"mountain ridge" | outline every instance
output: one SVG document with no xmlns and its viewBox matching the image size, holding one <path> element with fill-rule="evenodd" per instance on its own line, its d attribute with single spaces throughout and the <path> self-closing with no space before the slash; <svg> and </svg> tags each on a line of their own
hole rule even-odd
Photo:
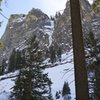
<svg viewBox="0 0 100 100">
<path fill-rule="evenodd" d="M 71 24 L 70 9 L 70 5 L 69 0 L 66 4 L 66 8 L 64 10 L 62 14 L 61 15 L 59 11 L 58 14 L 55 18 L 51 20 L 48 16 L 39 9 L 37 9 L 33 8 L 27 15 L 23 14 L 13 14 L 11 15 L 9 20 L 4 34 L 1 39 L 4 44 L 4 48 L 2 49 L 0 49 L 0 65 L 2 61 L 2 59 L 4 59 L 8 60 L 11 53 L 14 48 L 19 48 L 24 46 L 24 42 L 32 36 L 35 35 L 37 36 L 37 40 L 38 40 L 40 44 L 39 45 L 42 50 L 43 50 L 45 56 L 46 54 L 46 50 L 47 52 L 49 48 L 51 44 L 52 45 L 57 49 L 57 47 L 63 48 L 62 49 L 62 51 L 63 53 L 71 50 L 72 48 L 72 39 Z M 81 6 L 81 10 L 82 24 L 84 37 L 87 36 L 87 35 L 90 31 L 92 29 L 94 33 L 98 36 L 100 36 L 99 31 L 100 26 L 99 25 L 99 16 L 96 15 L 98 14 L 93 14 L 92 6 L 91 6 L 87 0 L 81 0 L 80 2 Z M 96 24 L 94 23 L 98 23 L 98 27 Z"/>
</svg>

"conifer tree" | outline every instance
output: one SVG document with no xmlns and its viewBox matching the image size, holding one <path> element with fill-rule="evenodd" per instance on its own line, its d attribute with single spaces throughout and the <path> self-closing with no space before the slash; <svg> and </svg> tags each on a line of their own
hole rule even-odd
<svg viewBox="0 0 100 100">
<path fill-rule="evenodd" d="M 32 82 L 32 78 L 31 80 L 32 76 L 32 71 L 31 71 L 27 69 L 20 69 L 19 74 L 15 82 L 15 87 L 14 85 L 13 90 L 9 99 L 10 100 L 35 100 L 32 95 L 32 88 L 33 90 L 32 85 L 33 87 Z"/>
<path fill-rule="evenodd" d="M 21 55 L 21 51 L 17 50 L 16 53 L 16 69 L 19 69 L 21 66 L 23 62 L 22 63 L 22 59 L 23 59 Z"/>
<path fill-rule="evenodd" d="M 60 97 L 60 95 L 57 90 L 55 97 L 57 98 L 55 99 L 59 99 Z"/>
<path fill-rule="evenodd" d="M 54 46 L 50 46 L 49 50 L 50 48 L 50 57 L 51 63 L 57 62 L 56 61 L 56 52 L 54 48 Z"/>
<path fill-rule="evenodd" d="M 63 88 L 62 92 L 62 96 L 67 95 L 65 94 L 70 94 L 70 89 L 68 83 L 65 82 Z"/>
<path fill-rule="evenodd" d="M 94 35 L 94 34 L 91 30 L 90 33 L 87 35 L 86 40 L 86 48 L 88 48 L 89 53 L 91 57 L 96 59 L 96 61 L 99 61 L 100 59 L 100 57 L 98 56 L 100 52 L 100 47 L 99 42 L 100 44 L 100 39 Z"/>
<path fill-rule="evenodd" d="M 65 82 L 63 86 L 62 95 L 63 99 L 66 100 L 71 100 L 71 99 L 70 93 L 71 95 L 70 90 L 68 83 L 67 81 L 67 83 Z"/>
<path fill-rule="evenodd" d="M 50 18 L 53 22 L 55 18 L 52 16 L 50 16 Z"/>
<path fill-rule="evenodd" d="M 100 75 L 100 55 L 99 57 L 100 53 L 100 46 L 99 42 L 100 44 L 100 39 L 94 35 L 94 34 L 91 30 L 90 33 L 87 35 L 86 40 L 86 47 L 88 51 L 89 55 L 88 53 L 89 57 L 86 59 L 90 60 L 87 62 L 89 62 L 88 66 L 89 66 L 90 71 L 95 71 L 95 75 L 94 80 L 95 80 L 94 85 L 94 94 L 96 99 L 99 100 L 100 98 L 100 77 L 99 79 Z M 92 98 L 94 98 L 93 96 Z"/>
<path fill-rule="evenodd" d="M 58 12 L 56 12 L 55 17 L 57 20 L 58 16 Z"/>
<path fill-rule="evenodd" d="M 16 67 L 16 52 L 14 48 L 11 54 L 9 59 L 8 72 L 14 71 Z"/>
<path fill-rule="evenodd" d="M 59 18 L 61 15 L 61 13 L 59 11 L 58 14 Z"/>
<path fill-rule="evenodd" d="M 61 47 L 58 47 L 57 53 L 57 57 L 60 62 L 61 62 L 61 53 L 62 55 Z"/>
<path fill-rule="evenodd" d="M 24 67 L 26 63 L 25 54 L 25 49 L 23 49 L 22 52 L 22 57 L 21 57 L 22 59 L 21 63 L 21 67 Z"/>
<path fill-rule="evenodd" d="M 25 66 L 21 69 L 20 70 L 19 74 L 15 82 L 15 86 L 13 87 L 13 91 L 10 97 L 10 100 L 52 100 L 51 89 L 51 83 L 50 79 L 49 79 L 47 74 L 43 74 L 44 65 L 42 68 L 41 64 L 42 60 L 38 46 L 38 43 L 36 41 L 36 37 L 34 37 L 32 38 L 28 41 L 28 47 L 25 54 L 26 54 L 25 57 Z"/>
<path fill-rule="evenodd" d="M 0 75 L 2 75 L 2 66 L 0 66 Z"/>
<path fill-rule="evenodd" d="M 6 63 L 6 59 L 4 59 L 3 58 L 1 67 L 0 71 L 1 69 L 0 74 L 3 74 L 7 65 Z"/>
<path fill-rule="evenodd" d="M 33 72 L 33 79 L 35 80 L 31 81 L 34 83 L 32 83 L 33 87 L 32 94 L 33 92 L 33 98 L 34 96 L 35 100 L 46 100 L 46 98 L 53 98 L 49 96 L 52 94 L 50 94 L 51 90 L 50 91 L 51 82 L 49 78 L 48 80 L 47 74 L 43 74 L 43 70 L 45 67 L 40 66 L 42 62 L 42 57 L 40 56 L 43 56 L 39 54 L 41 54 L 38 46 L 38 42 L 34 40 L 36 40 L 36 37 L 31 38 L 33 39 L 29 39 L 32 40 L 28 42 L 31 42 L 28 44 L 31 44 L 28 49 L 29 55 L 30 56 L 29 61 L 27 58 L 28 63 L 31 63 L 32 66 L 32 70 L 31 68 L 29 69 L 34 71 Z"/>
</svg>

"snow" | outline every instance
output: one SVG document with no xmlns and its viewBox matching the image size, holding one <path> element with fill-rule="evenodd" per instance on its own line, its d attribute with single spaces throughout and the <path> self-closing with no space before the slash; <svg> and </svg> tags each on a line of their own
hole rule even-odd
<svg viewBox="0 0 100 100">
<path fill-rule="evenodd" d="M 16 72 L 3 75 L 4 76 L 0 76 L 0 100 L 9 100 L 9 96 L 12 90 L 11 88 L 14 86 L 14 81 L 16 77 L 14 77 L 12 76 L 16 76 L 18 73 L 18 71 L 16 71 Z M 11 78 L 7 78 L 9 77 L 13 77 Z M 4 78 L 5 78 L 5 79 L 4 80 Z"/>
<path fill-rule="evenodd" d="M 69 83 L 69 86 L 71 90 L 71 97 L 72 99 L 70 100 L 76 100 L 74 99 L 75 97 L 75 87 L 74 76 L 73 61 L 73 55 L 72 50 L 68 53 L 62 54 L 62 62 L 56 62 L 54 65 L 56 66 L 47 68 L 44 71 L 44 73 L 48 73 L 48 77 L 51 79 L 52 83 L 51 88 L 53 99 L 54 100 L 56 100 L 56 99 L 55 96 L 56 92 L 58 91 L 62 91 L 63 86 L 65 81 Z M 10 73 L 0 76 L 0 100 L 10 100 L 8 99 L 10 94 L 12 90 L 11 88 L 14 86 L 14 81 L 19 71 L 17 69 L 17 71 Z M 51 65 L 53 64 L 49 63 L 48 64 L 49 58 L 43 62 L 46 64 Z M 62 96 L 61 95 L 60 93 L 60 98 L 58 99 L 57 100 L 63 100 Z"/>
<path fill-rule="evenodd" d="M 11 29 L 14 27 L 11 27 L 13 26 L 9 27 Z"/>
<path fill-rule="evenodd" d="M 4 79 L 2 78 L 13 77 L 18 74 L 19 71 L 18 70 L 14 72 L 13 72 L 0 76 L 0 80 Z"/>
<path fill-rule="evenodd" d="M 91 5 L 93 2 L 93 0 L 88 0 Z"/>
<path fill-rule="evenodd" d="M 52 41 L 52 36 L 54 29 L 54 21 L 50 20 L 51 25 L 45 25 L 43 31 L 44 33 L 49 35 L 49 47 L 51 45 Z"/>
<path fill-rule="evenodd" d="M 18 15 L 20 16 L 15 18 L 15 20 L 14 18 L 12 22 L 15 23 L 15 22 L 20 23 L 18 22 L 23 22 L 26 17 L 25 15 L 24 18 L 22 13 L 21 15 Z M 11 28 L 12 28 L 12 27 L 11 26 Z"/>
<path fill-rule="evenodd" d="M 0 83 L 0 93 L 4 92 L 9 93 L 10 92 L 12 87 L 14 84 L 15 83 L 11 80 L 14 80 L 16 78 L 12 78 L 10 79 L 2 80 Z M 1 99 L 0 98 L 0 100 L 1 100 Z"/>
<path fill-rule="evenodd" d="M 48 75 L 52 82 L 53 82 L 52 87 L 52 92 L 54 100 L 55 100 L 55 95 L 57 91 L 62 91 L 63 86 L 65 81 L 69 83 L 72 83 L 70 84 L 69 84 L 71 89 L 72 99 L 73 100 L 74 100 L 75 96 L 75 89 L 74 85 L 75 87 L 74 83 L 75 85 L 74 80 L 73 69 L 72 71 L 69 69 L 73 68 L 73 64 L 67 63 L 69 64 L 60 65 L 53 68 L 49 68 L 44 71 L 47 73 L 48 73 Z M 67 70 L 69 70 L 71 71 L 67 73 Z"/>
<path fill-rule="evenodd" d="M 20 50 L 21 51 L 29 46 L 25 45 L 26 40 L 25 40 L 23 41 L 17 46 L 16 50 Z"/>
<path fill-rule="evenodd" d="M 67 54 L 63 54 L 62 57 L 62 63 L 66 62 L 67 61 L 71 61 L 64 64 L 55 66 L 56 67 L 50 68 L 45 69 L 45 73 L 48 73 L 49 78 L 50 78 L 53 83 L 51 87 L 52 89 L 52 91 L 53 99 L 56 100 L 55 95 L 57 91 L 62 91 L 63 86 L 65 81 L 68 82 L 71 90 L 71 97 L 72 99 L 70 100 L 75 100 L 75 86 L 74 77 L 73 62 L 71 59 L 73 59 L 72 55 L 72 51 L 71 51 Z M 61 96 L 60 99 L 57 100 L 63 100 Z"/>
<path fill-rule="evenodd" d="M 100 23 L 98 22 L 94 22 L 93 25 L 100 25 Z"/>
<path fill-rule="evenodd" d="M 70 52 L 63 54 L 62 55 L 62 61 L 63 63 L 66 62 L 64 63 L 68 62 L 66 63 L 70 62 L 68 63 L 72 62 L 73 64 L 73 50 L 70 50 Z"/>
</svg>

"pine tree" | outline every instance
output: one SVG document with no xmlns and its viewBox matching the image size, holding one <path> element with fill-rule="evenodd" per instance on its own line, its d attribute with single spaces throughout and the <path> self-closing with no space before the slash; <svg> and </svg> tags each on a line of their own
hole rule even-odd
<svg viewBox="0 0 100 100">
<path fill-rule="evenodd" d="M 41 69 L 38 69 L 37 73 L 36 77 L 37 76 L 36 82 L 34 82 L 34 85 L 33 94 L 36 100 L 52 100 L 51 90 L 50 86 L 51 88 L 51 81 L 48 79 L 47 74 L 41 74 L 44 73 L 39 70 Z"/>
<path fill-rule="evenodd" d="M 9 59 L 8 72 L 14 71 L 16 68 L 16 52 L 14 48 L 11 54 Z"/>
<path fill-rule="evenodd" d="M 56 61 L 56 52 L 54 48 L 54 46 L 50 46 L 49 50 L 50 52 L 50 57 L 51 63 L 57 62 Z"/>
<path fill-rule="evenodd" d="M 2 63 L 0 70 L 0 74 L 4 74 L 6 66 L 7 66 L 6 61 L 6 59 L 4 59 L 3 58 Z"/>
<path fill-rule="evenodd" d="M 55 99 L 59 99 L 60 97 L 60 95 L 57 90 L 55 97 L 57 98 Z"/>
<path fill-rule="evenodd" d="M 39 54 L 41 54 L 38 46 L 38 42 L 33 40 L 37 39 L 36 38 L 35 36 L 30 42 L 31 45 L 28 49 L 30 57 L 30 60 L 27 62 L 31 63 L 32 67 L 31 71 L 33 68 L 33 80 L 34 78 L 32 85 L 33 83 L 33 89 L 32 93 L 33 91 L 33 96 L 35 99 L 36 100 L 45 100 L 49 98 L 53 98 L 49 95 L 51 95 L 50 92 L 51 92 L 50 85 L 51 87 L 51 82 L 48 78 L 47 76 L 49 76 L 47 74 L 43 74 L 43 71 L 45 67 L 40 66 L 42 62 L 42 57 L 40 56 L 43 56 Z M 32 46 L 34 47 L 31 47 Z"/>
<path fill-rule="evenodd" d="M 23 59 L 21 55 L 21 51 L 17 50 L 16 53 L 16 62 L 15 66 L 16 64 L 16 69 L 19 69 L 22 65 L 23 62 L 22 61 Z"/>
<path fill-rule="evenodd" d="M 91 71 L 95 71 L 95 75 L 94 80 L 95 80 L 94 85 L 94 94 L 95 96 L 91 98 L 96 98 L 98 100 L 100 99 L 100 84 L 99 86 L 100 82 L 100 77 L 99 79 L 100 75 L 100 55 L 99 57 L 100 53 L 100 46 L 99 42 L 100 44 L 100 39 L 94 35 L 94 34 L 91 30 L 90 33 L 87 35 L 86 40 L 86 48 L 87 48 L 89 55 L 88 53 L 89 57 L 86 59 L 90 60 L 87 62 L 89 62 L 88 66 L 90 70 Z"/>
<path fill-rule="evenodd" d="M 58 12 L 56 12 L 55 17 L 57 20 L 58 16 Z"/>
<path fill-rule="evenodd" d="M 61 47 L 58 47 L 57 53 L 57 57 L 60 62 L 61 62 L 61 53 L 62 55 Z"/>
<path fill-rule="evenodd" d="M 59 11 L 58 14 L 59 18 L 61 15 L 61 13 Z"/>
<path fill-rule="evenodd" d="M 25 49 L 24 49 L 20 52 L 22 52 L 22 58 L 21 56 L 22 60 L 21 63 L 21 67 L 24 67 L 26 63 L 25 54 Z"/>
<path fill-rule="evenodd" d="M 0 66 L 0 75 L 2 75 L 2 66 Z"/>
<path fill-rule="evenodd" d="M 41 64 L 42 60 L 38 46 L 38 43 L 36 41 L 36 37 L 34 37 L 32 38 L 28 41 L 28 47 L 25 54 L 26 54 L 25 57 L 25 66 L 21 69 L 20 70 L 19 74 L 15 82 L 15 86 L 13 87 L 13 91 L 10 97 L 10 100 L 52 100 L 51 89 L 51 83 L 50 79 L 49 79 L 47 74 L 43 74 L 44 65 L 42 68 Z"/>
<path fill-rule="evenodd" d="M 70 94 L 70 89 L 68 83 L 65 82 L 63 86 L 62 95 L 63 99 L 66 100 L 71 100 L 71 95 L 70 97 L 71 92 Z"/>
<path fill-rule="evenodd" d="M 100 57 L 98 56 L 100 52 L 100 47 L 99 42 L 100 44 L 100 40 L 97 36 L 96 38 L 94 34 L 91 30 L 90 33 L 87 35 L 86 40 L 86 48 L 88 48 L 89 53 L 91 57 L 96 59 L 96 61 L 99 61 L 100 59 Z"/>
<path fill-rule="evenodd" d="M 31 78 L 32 76 L 32 72 L 28 70 L 24 69 L 20 69 L 19 75 L 18 76 L 15 82 L 15 86 L 13 88 L 13 92 L 11 94 L 10 98 L 8 99 L 13 100 L 34 100 L 32 94 L 31 90 L 32 92 L 32 82 Z"/>
<path fill-rule="evenodd" d="M 65 94 L 70 94 L 70 89 L 68 83 L 65 82 L 63 88 L 62 92 L 62 96 L 67 95 Z"/>
<path fill-rule="evenodd" d="M 50 16 L 50 18 L 53 22 L 54 21 L 54 17 L 52 16 Z"/>
</svg>

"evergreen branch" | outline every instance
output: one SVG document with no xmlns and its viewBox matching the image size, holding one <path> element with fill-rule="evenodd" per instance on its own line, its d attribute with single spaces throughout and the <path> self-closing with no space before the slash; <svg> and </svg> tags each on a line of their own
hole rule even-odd
<svg viewBox="0 0 100 100">
<path fill-rule="evenodd" d="M 0 12 L 0 13 L 4 18 L 8 20 L 8 19 L 5 15 Z"/>
</svg>

